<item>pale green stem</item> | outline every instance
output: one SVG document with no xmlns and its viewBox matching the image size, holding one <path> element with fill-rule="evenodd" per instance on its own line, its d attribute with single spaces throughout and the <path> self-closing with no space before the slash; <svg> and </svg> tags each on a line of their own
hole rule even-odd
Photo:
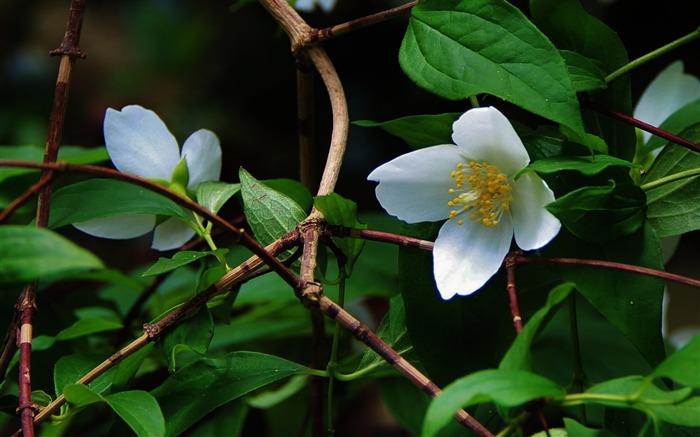
<svg viewBox="0 0 700 437">
<path fill-rule="evenodd" d="M 480 105 L 476 96 L 474 95 L 470 96 L 469 95 L 469 99 L 471 104 L 473 108 L 477 108 L 481 106 Z"/>
<path fill-rule="evenodd" d="M 335 325 L 331 350 L 329 361 L 327 367 L 328 378 L 327 395 L 327 413 L 328 435 L 333 436 L 335 430 L 333 424 L 333 411 L 332 406 L 335 368 L 337 367 L 338 346 L 340 333 L 340 324 L 336 323 Z M 339 291 L 338 304 L 341 308 L 344 306 L 345 292 L 345 281 L 347 274 L 344 265 L 339 265 Z"/>
<path fill-rule="evenodd" d="M 624 66 L 610 74 L 605 79 L 606 85 L 619 77 L 640 66 L 664 54 L 689 42 L 699 37 L 700 37 L 700 27 L 692 32 L 676 40 L 630 62 Z"/>
<path fill-rule="evenodd" d="M 198 227 L 197 232 L 204 240 L 212 251 L 216 251 L 218 249 L 215 243 L 211 237 L 211 231 L 213 224 L 208 222 L 206 226 L 204 226 L 201 219 L 198 215 L 194 214 L 194 217 Z M 224 255 L 216 252 L 214 254 L 219 262 L 225 269 L 226 271 L 230 271 L 231 269 L 227 262 Z"/>
<path fill-rule="evenodd" d="M 700 175 L 700 168 L 695 168 L 670 175 L 666 176 L 642 185 L 639 187 L 644 191 L 648 191 L 652 189 L 657 188 L 663 185 L 687 178 Z"/>
</svg>

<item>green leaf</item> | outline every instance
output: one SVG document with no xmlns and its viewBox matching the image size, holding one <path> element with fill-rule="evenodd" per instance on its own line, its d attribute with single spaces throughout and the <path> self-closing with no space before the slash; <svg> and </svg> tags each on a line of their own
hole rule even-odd
<svg viewBox="0 0 700 437">
<path fill-rule="evenodd" d="M 0 228 L 0 256 L 2 260 L 0 264 L 0 282 L 9 283 L 27 282 L 46 276 L 104 268 L 103 264 L 96 256 L 60 235 L 48 229 L 14 225 L 5 225 Z"/>
<path fill-rule="evenodd" d="M 314 206 L 322 213 L 327 223 L 357 229 L 366 229 L 367 225 L 360 222 L 357 218 L 357 207 L 356 203 L 335 193 L 331 193 L 324 196 L 318 196 L 314 198 Z M 352 238 L 339 238 L 333 237 L 333 240 L 343 252 L 348 259 L 347 266 L 348 275 L 351 275 L 354 265 L 364 246 L 365 240 Z"/>
<path fill-rule="evenodd" d="M 57 190 L 52 199 L 52 205 L 50 221 L 50 227 L 55 228 L 74 223 L 102 217 L 116 216 L 126 214 L 153 214 L 184 218 L 186 217 L 182 209 L 171 200 L 144 188 L 118 180 L 102 179 L 92 179 L 76 183 Z"/>
<path fill-rule="evenodd" d="M 464 408 L 481 403 L 492 402 L 501 407 L 510 408 L 519 406 L 529 401 L 544 397 L 558 398 L 564 396 L 565 390 L 553 382 L 541 376 L 531 373 L 522 371 L 489 369 L 477 372 L 459 379 L 445 388 L 431 403 L 425 418 L 422 435 L 426 437 L 436 436 L 440 430 L 452 420 L 456 411 L 460 408 Z"/>
<path fill-rule="evenodd" d="M 199 184 L 197 187 L 196 199 L 199 204 L 213 213 L 216 214 L 230 198 L 240 191 L 240 183 L 234 183 L 234 184 L 218 181 L 207 181 Z"/>
<path fill-rule="evenodd" d="M 299 181 L 287 178 L 278 178 L 274 179 L 268 179 L 263 181 L 264 185 L 287 196 L 291 199 L 305 211 L 310 212 L 313 202 L 312 196 L 307 188 L 302 184 Z"/>
<path fill-rule="evenodd" d="M 677 351 L 660 364 L 654 371 L 653 375 L 657 377 L 668 377 L 680 384 L 698 389 L 700 386 L 700 335 L 695 335 L 692 340 L 681 349 Z"/>
<path fill-rule="evenodd" d="M 579 0 L 529 0 L 532 20 L 539 29 L 560 49 L 574 52 L 595 62 L 606 76 L 628 63 L 627 50 L 617 34 L 585 9 Z M 585 111 L 584 120 L 590 132 L 602 138 L 608 146 L 610 154 L 625 160 L 632 160 L 635 152 L 635 131 L 633 127 L 592 111 Z M 607 88 L 589 93 L 589 99 L 608 108 L 627 114 L 632 114 L 630 75 L 623 75 L 608 84 Z"/>
<path fill-rule="evenodd" d="M 103 162 L 109 160 L 109 156 L 104 146 L 92 147 L 87 147 L 64 145 L 59 148 L 57 162 L 63 161 L 73 164 L 93 164 Z M 13 145 L 11 146 L 0 146 L 0 155 L 2 159 L 27 161 L 39 163 L 43 161 L 43 157 L 45 150 L 44 146 L 34 145 Z M 37 169 L 6 167 L 2 166 L 0 169 L 0 184 L 8 178 L 26 173 L 37 172 Z"/>
<path fill-rule="evenodd" d="M 92 318 L 90 319 L 81 319 L 77 321 L 69 327 L 64 329 L 56 335 L 56 340 L 66 340 L 73 339 L 101 332 L 110 331 L 122 328 L 123 327 L 122 323 L 117 320 L 113 320 L 98 318 Z"/>
<path fill-rule="evenodd" d="M 191 426 L 215 408 L 248 393 L 253 390 L 292 375 L 305 373 L 308 369 L 298 364 L 273 356 L 259 353 L 238 351 L 230 353 L 223 357 L 201 359 L 183 367 L 170 376 L 165 382 L 151 392 L 161 406 L 166 422 L 166 436 L 176 436 Z"/>
<path fill-rule="evenodd" d="M 557 199 L 546 206 L 547 210 L 554 214 L 570 232 L 582 239 L 593 242 L 607 242 L 631 234 L 639 230 L 644 223 L 646 199 L 644 192 L 636 185 L 629 183 L 617 183 L 611 180 L 609 186 L 586 186 L 573 191 Z"/>
<path fill-rule="evenodd" d="M 209 309 L 204 305 L 198 311 L 166 333 L 160 343 L 162 349 L 168 364 L 168 372 L 174 372 L 176 368 L 176 357 L 177 353 L 183 350 L 190 350 L 200 355 L 204 355 L 207 351 L 213 335 L 214 329 L 214 323 Z"/>
<path fill-rule="evenodd" d="M 593 60 L 573 51 L 563 50 L 560 53 L 565 60 L 572 83 L 576 92 L 583 92 L 606 87 L 605 76 L 602 70 Z"/>
<path fill-rule="evenodd" d="M 552 265 L 548 268 L 563 281 L 569 281 L 575 283 L 578 290 L 599 312 L 624 334 L 653 368 L 665 359 L 665 349 L 661 334 L 661 319 L 663 288 L 663 281 L 657 278 L 614 270 L 576 265 Z M 556 238 L 542 250 L 542 256 L 555 258 L 559 257 L 609 261 L 663 270 L 663 257 L 658 239 L 650 226 L 646 224 L 637 232 L 616 240 L 599 243 L 592 243 L 573 238 L 571 234 L 562 230 Z"/>
<path fill-rule="evenodd" d="M 605 430 L 599 429 L 594 429 L 586 427 L 572 419 L 568 418 L 563 419 L 566 429 L 567 433 L 571 436 L 584 437 L 615 437 L 615 434 L 609 432 Z"/>
<path fill-rule="evenodd" d="M 54 367 L 54 388 L 57 396 L 63 393 L 65 387 L 76 382 L 103 361 L 105 357 L 97 356 L 71 355 L 63 355 L 56 363 Z M 116 372 L 116 368 L 111 368 L 88 384 L 88 387 L 96 393 L 104 393 L 111 385 Z"/>
<path fill-rule="evenodd" d="M 215 251 L 181 251 L 174 254 L 172 258 L 168 258 L 160 257 L 158 261 L 147 269 L 141 276 L 152 276 L 162 274 L 176 269 L 210 255 L 214 256 L 223 255 L 228 252 L 228 249 L 218 249 Z"/>
<path fill-rule="evenodd" d="M 294 229 L 296 225 L 306 218 L 306 212 L 292 199 L 257 180 L 241 167 L 239 174 L 241 182 L 241 190 L 245 214 L 255 236 L 263 246 L 271 243 L 286 233 Z"/>
<path fill-rule="evenodd" d="M 516 338 L 506 354 L 500 362 L 499 369 L 504 370 L 520 370 L 527 371 L 531 370 L 532 365 L 531 360 L 531 349 L 532 343 L 557 310 L 562 302 L 567 298 L 574 289 L 574 284 L 570 283 L 565 283 L 554 288 L 550 293 L 546 304 L 528 319 L 522 330 Z"/>
<path fill-rule="evenodd" d="M 409 116 L 385 122 L 376 122 L 368 120 L 359 120 L 352 123 L 363 127 L 379 127 L 385 131 L 404 140 L 410 146 L 415 149 L 442 144 L 453 144 L 452 135 L 452 125 L 461 114 L 459 113 L 444 113 L 446 114 L 428 115 L 421 115 Z"/>
<path fill-rule="evenodd" d="M 697 200 L 700 192 L 700 176 L 693 176 L 647 190 L 647 202 L 648 206 L 647 217 L 659 236 L 664 237 L 680 234 L 700 229 L 700 204 Z M 670 145 L 665 147 L 656 159 L 643 181 L 643 187 L 661 179 L 681 172 L 700 168 L 700 154 L 676 145 Z M 700 122 L 683 132 L 684 136 L 692 141 L 700 141 Z"/>
<path fill-rule="evenodd" d="M 673 113 L 667 119 L 663 121 L 659 127 L 664 130 L 695 142 L 698 142 L 697 135 L 694 139 L 686 138 L 687 133 L 683 133 L 684 130 L 700 122 L 700 98 L 687 104 Z M 668 141 L 658 136 L 652 135 L 643 149 L 641 153 L 643 155 L 668 144 Z"/>
<path fill-rule="evenodd" d="M 137 436 L 150 437 L 165 436 L 165 423 L 158 403 L 149 392 L 137 390 L 121 392 L 103 396 L 80 384 L 70 384 L 65 389 L 65 396 L 68 401 L 78 406 L 86 406 L 98 402 L 103 402 L 110 406 L 115 413 L 135 432 Z"/>
<path fill-rule="evenodd" d="M 559 52 L 545 36 L 514 6 L 503 0 L 424 0 L 412 9 L 410 22 L 399 52 L 399 61 L 405 73 L 420 86 L 444 98 L 459 100 L 478 94 L 487 93 L 494 95 L 534 113 L 567 126 L 578 133 L 584 133 L 577 98 L 564 61 Z"/>
<path fill-rule="evenodd" d="M 542 174 L 551 174 L 566 170 L 576 171 L 587 176 L 592 176 L 598 174 L 607 168 L 616 166 L 621 167 L 635 168 L 639 166 L 630 162 L 608 155 L 600 154 L 585 156 L 552 156 L 535 161 L 516 174 L 516 179 L 522 174 L 529 171 L 533 171 Z"/>
</svg>

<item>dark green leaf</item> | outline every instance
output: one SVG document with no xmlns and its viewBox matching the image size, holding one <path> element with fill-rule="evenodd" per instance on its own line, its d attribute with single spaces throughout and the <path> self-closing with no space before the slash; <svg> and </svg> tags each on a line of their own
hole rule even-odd
<svg viewBox="0 0 700 437">
<path fill-rule="evenodd" d="M 582 135 L 583 129 L 577 98 L 564 62 L 559 52 L 541 32 L 515 7 L 504 0 L 434 0 L 421 2 L 412 9 L 410 22 L 399 53 L 399 61 L 406 74 L 420 86 L 442 97 L 457 100 L 483 93 L 494 95 L 539 115 L 567 126 Z"/>
<path fill-rule="evenodd" d="M 240 184 L 238 183 L 233 184 L 219 181 L 207 181 L 200 183 L 197 187 L 197 191 L 196 195 L 197 201 L 201 206 L 216 214 L 230 198 L 240 191 Z"/>
<path fill-rule="evenodd" d="M 700 99 L 689 103 L 676 111 L 667 118 L 659 127 L 665 131 L 679 135 L 683 138 L 688 139 L 697 143 L 698 141 L 697 135 L 694 139 L 686 138 L 684 130 L 700 122 Z M 668 141 L 658 136 L 652 135 L 642 151 L 642 155 L 665 145 Z"/>
<path fill-rule="evenodd" d="M 0 255 L 2 259 L 0 263 L 0 282 L 10 283 L 27 282 L 46 276 L 104 268 L 102 262 L 93 254 L 51 230 L 28 226 L 6 225 L 0 228 Z"/>
<path fill-rule="evenodd" d="M 422 435 L 428 437 L 437 435 L 440 429 L 447 425 L 453 418 L 456 411 L 461 407 L 467 407 L 481 403 L 492 402 L 501 407 L 510 408 L 518 406 L 535 399 L 545 397 L 559 398 L 565 394 L 564 389 L 548 379 L 535 374 L 522 371 L 502 370 L 491 370 L 480 371 L 457 380 L 446 387 L 442 393 L 433 399 L 426 415 Z"/>
<path fill-rule="evenodd" d="M 144 272 L 141 276 L 150 276 L 157 275 L 171 271 L 205 257 L 209 255 L 217 256 L 218 255 L 224 255 L 229 249 L 218 249 L 215 251 L 205 251 L 201 252 L 195 251 L 181 251 L 174 254 L 171 259 L 160 257 L 158 261 Z"/>
<path fill-rule="evenodd" d="M 608 27 L 584 8 L 579 0 L 530 0 L 530 9 L 532 20 L 543 33 L 560 49 L 574 52 L 595 62 L 606 76 L 628 63 L 627 50 L 615 31 Z M 586 111 L 583 116 L 590 132 L 603 138 L 609 149 L 610 154 L 625 160 L 632 160 L 635 152 L 635 131 L 633 127 L 592 111 Z M 627 114 L 632 114 L 630 75 L 624 75 L 607 84 L 607 88 L 589 93 L 590 99 L 608 108 Z"/>
<path fill-rule="evenodd" d="M 599 429 L 594 429 L 586 427 L 572 419 L 568 418 L 563 419 L 566 429 L 569 436 L 586 437 L 615 437 L 615 434 L 609 432 L 605 430 Z"/>
<path fill-rule="evenodd" d="M 64 161 L 73 164 L 93 164 L 103 162 L 110 159 L 104 146 L 85 148 L 87 147 L 64 145 L 59 148 L 57 161 Z M 34 145 L 15 145 L 11 146 L 0 146 L 0 155 L 2 159 L 28 161 L 37 163 L 42 162 L 45 150 L 44 146 Z M 22 174 L 37 171 L 36 169 L 21 168 L 15 167 L 6 167 L 2 166 L 0 169 L 0 184 L 8 178 Z"/>
<path fill-rule="evenodd" d="M 166 436 L 176 436 L 191 426 L 215 408 L 270 383 L 292 375 L 307 372 L 307 367 L 273 356 L 252 352 L 232 352 L 223 357 L 201 359 L 185 366 L 174 373 L 162 384 L 151 392 L 161 406 L 166 422 Z"/>
<path fill-rule="evenodd" d="M 119 329 L 124 326 L 118 320 L 114 320 L 98 318 L 91 318 L 89 319 L 81 319 L 77 321 L 69 327 L 63 330 L 56 335 L 56 340 L 67 340 L 90 335 L 96 333 Z"/>
<path fill-rule="evenodd" d="M 647 216 L 660 238 L 700 229 L 700 204 L 697 200 L 700 192 L 700 176 L 694 176 L 648 189 L 647 194 L 648 211 Z M 676 145 L 668 145 L 658 156 L 643 181 L 643 188 L 661 179 L 684 171 L 697 170 L 700 166 L 700 154 Z M 700 141 L 700 123 L 684 131 L 684 136 L 692 141 Z"/>
<path fill-rule="evenodd" d="M 118 180 L 100 179 L 92 179 L 67 186 L 57 191 L 52 198 L 52 203 L 50 227 L 55 228 L 74 223 L 92 219 L 127 214 L 154 214 L 186 218 L 183 210 L 171 200 L 144 188 Z"/>
<path fill-rule="evenodd" d="M 545 207 L 558 218 L 573 234 L 582 239 L 593 242 L 607 242 L 631 234 L 639 230 L 644 223 L 645 215 L 646 196 L 638 186 L 627 183 L 617 183 L 611 181 L 609 186 L 586 186 L 573 191 L 557 199 Z"/>
<path fill-rule="evenodd" d="M 335 193 L 331 193 L 324 196 L 318 196 L 314 198 L 314 205 L 319 211 L 323 213 L 325 219 L 329 224 L 343 226 L 358 229 L 366 229 L 367 225 L 360 222 L 357 218 L 357 206 L 354 202 Z M 353 267 L 364 246 L 364 240 L 351 238 L 333 238 L 333 240 L 343 252 L 348 259 L 347 266 L 349 276 L 352 272 Z"/>
<path fill-rule="evenodd" d="M 305 211 L 310 212 L 313 202 L 312 196 L 307 188 L 298 181 L 287 178 L 278 178 L 276 179 L 269 179 L 262 181 L 264 185 L 287 196 L 291 199 Z"/>
<path fill-rule="evenodd" d="M 379 127 L 385 131 L 404 140 L 410 146 L 415 149 L 442 144 L 453 144 L 452 137 L 452 125 L 461 114 L 459 113 L 445 113 L 447 114 L 409 116 L 385 122 L 376 122 L 368 120 L 359 120 L 352 123 L 363 127 Z"/>
<path fill-rule="evenodd" d="M 56 363 L 54 367 L 54 386 L 57 396 L 62 394 L 65 386 L 76 382 L 103 361 L 104 357 L 95 356 L 73 355 L 64 355 Z M 112 368 L 88 384 L 88 387 L 96 393 L 103 393 L 111 386 L 113 378 L 116 372 L 116 368 Z"/>
<path fill-rule="evenodd" d="M 262 245 L 270 244 L 278 238 L 290 231 L 306 217 L 306 213 L 295 201 L 283 194 L 267 186 L 250 175 L 245 169 L 241 168 L 239 173 L 241 182 L 241 189 L 245 214 L 254 234 Z"/>
</svg>

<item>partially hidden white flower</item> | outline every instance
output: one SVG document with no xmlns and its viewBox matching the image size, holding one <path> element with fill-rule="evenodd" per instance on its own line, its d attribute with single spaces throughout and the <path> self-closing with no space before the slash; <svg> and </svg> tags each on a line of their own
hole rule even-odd
<svg viewBox="0 0 700 437">
<path fill-rule="evenodd" d="M 497 272 L 509 250 L 514 235 L 517 245 L 524 250 L 533 250 L 542 247 L 554 238 L 560 230 L 561 223 L 543 207 L 554 200 L 553 193 L 542 179 L 532 172 L 524 173 L 515 181 L 513 176 L 529 164 L 530 159 L 520 139 L 507 118 L 496 109 L 490 107 L 472 109 L 463 114 L 453 125 L 452 144 L 439 145 L 417 150 L 398 157 L 374 170 L 367 179 L 380 182 L 375 190 L 379 202 L 387 212 L 409 223 L 446 221 L 441 227 L 433 249 L 434 278 L 441 296 L 446 300 L 458 295 L 468 295 L 478 290 Z"/>
<path fill-rule="evenodd" d="M 177 141 L 160 118 L 152 111 L 137 105 L 123 107 L 121 112 L 111 108 L 107 109 L 103 127 L 107 151 L 114 165 L 118 170 L 146 178 L 168 181 L 172 181 L 174 172 L 181 160 L 185 160 L 189 176 L 186 189 L 193 192 L 201 182 L 219 180 L 221 171 L 221 150 L 218 138 L 213 132 L 203 129 L 194 132 L 185 142 L 180 152 Z M 141 236 L 155 229 L 152 247 L 160 251 L 178 248 L 192 238 L 197 232 L 180 218 L 170 217 L 157 225 L 155 215 L 147 214 L 130 214 L 96 219 L 73 224 L 76 228 L 93 236 L 112 239 L 127 239 Z"/>
<path fill-rule="evenodd" d="M 313 12 L 317 4 L 323 12 L 328 13 L 332 11 L 336 4 L 336 0 L 293 0 L 292 4 L 295 9 L 302 12 Z"/>
<path fill-rule="evenodd" d="M 683 62 L 679 60 L 672 63 L 659 73 L 643 92 L 633 112 L 633 117 L 656 127 L 660 126 L 670 115 L 687 104 L 700 98 L 700 80 L 693 75 L 684 73 L 684 67 Z M 651 136 L 650 132 L 642 131 L 643 141 L 645 145 Z"/>
</svg>

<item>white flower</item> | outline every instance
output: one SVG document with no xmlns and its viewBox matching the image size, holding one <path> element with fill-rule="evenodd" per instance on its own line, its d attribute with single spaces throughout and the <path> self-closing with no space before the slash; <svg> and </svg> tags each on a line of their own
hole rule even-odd
<svg viewBox="0 0 700 437">
<path fill-rule="evenodd" d="M 174 171 L 183 158 L 185 160 L 189 176 L 186 189 L 193 192 L 201 182 L 218 180 L 221 172 L 221 150 L 218 138 L 213 132 L 203 129 L 194 132 L 185 142 L 180 153 L 177 141 L 160 118 L 154 112 L 137 105 L 125 106 L 120 112 L 111 108 L 107 109 L 104 124 L 104 134 L 107 151 L 115 167 L 120 171 L 147 178 L 172 181 Z M 127 239 L 144 235 L 155 228 L 152 248 L 159 250 L 166 250 L 178 248 L 194 236 L 196 232 L 192 227 L 179 218 L 171 217 L 156 225 L 156 216 L 149 214 L 130 214 L 96 219 L 74 224 L 80 230 L 94 236 L 113 239 Z"/>
<path fill-rule="evenodd" d="M 441 228 L 433 249 L 434 275 L 438 289 L 443 299 L 447 300 L 456 295 L 469 295 L 482 287 L 500 267 L 510 248 L 513 235 L 518 246 L 524 250 L 532 250 L 542 247 L 555 237 L 561 226 L 560 222 L 543 207 L 554 200 L 554 195 L 544 181 L 534 173 L 525 173 L 515 181 L 512 176 L 529 164 L 530 159 L 520 139 L 507 119 L 497 109 L 489 107 L 469 110 L 454 123 L 452 139 L 456 145 L 439 145 L 414 151 L 399 157 L 377 168 L 368 176 L 369 180 L 377 181 L 376 194 L 381 205 L 389 213 L 409 223 L 440 221 L 447 219 Z"/>
<path fill-rule="evenodd" d="M 337 0 L 297 0 L 292 3 L 294 8 L 299 11 L 304 12 L 313 12 L 317 4 L 325 13 L 330 13 L 335 6 Z"/>
<path fill-rule="evenodd" d="M 669 116 L 682 107 L 700 97 L 700 80 L 695 76 L 683 73 L 683 61 L 675 61 L 660 72 L 644 91 L 639 100 L 633 113 L 633 117 L 656 127 L 660 126 Z M 651 136 L 650 132 L 642 131 L 643 141 L 646 144 Z"/>
</svg>

